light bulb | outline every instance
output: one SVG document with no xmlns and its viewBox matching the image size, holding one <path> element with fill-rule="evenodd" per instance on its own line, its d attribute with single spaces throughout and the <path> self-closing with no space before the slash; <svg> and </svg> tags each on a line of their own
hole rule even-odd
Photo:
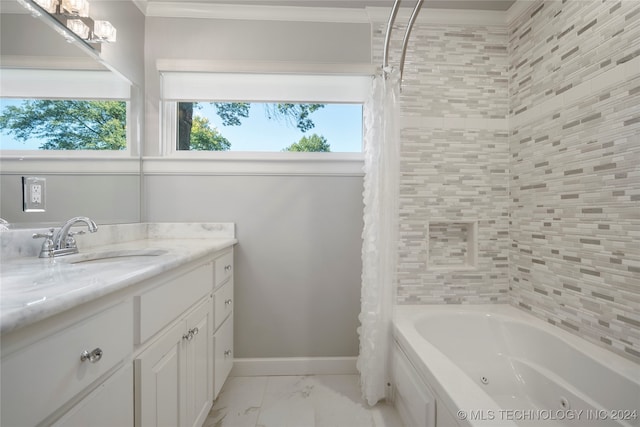
<svg viewBox="0 0 640 427">
<path fill-rule="evenodd" d="M 90 29 L 82 20 L 78 19 L 69 19 L 66 24 L 69 29 L 76 34 L 81 38 L 85 40 L 89 38 Z"/>
<path fill-rule="evenodd" d="M 98 20 L 94 22 L 94 29 L 93 33 L 96 40 L 108 42 L 116 42 L 116 28 L 108 21 L 104 21 Z"/>
<path fill-rule="evenodd" d="M 73 16 L 88 17 L 89 15 L 89 2 L 86 0 L 62 0 L 62 8 L 63 12 Z"/>
</svg>

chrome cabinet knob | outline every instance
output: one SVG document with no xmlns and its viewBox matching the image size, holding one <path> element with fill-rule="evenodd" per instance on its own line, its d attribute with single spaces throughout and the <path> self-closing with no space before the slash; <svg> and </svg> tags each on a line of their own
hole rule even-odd
<svg viewBox="0 0 640 427">
<path fill-rule="evenodd" d="M 228 351 L 227 349 L 224 353 L 224 356 L 225 358 L 231 356 L 232 353 L 230 349 Z"/>
<path fill-rule="evenodd" d="M 224 301 L 225 306 L 231 305 L 232 303 L 232 299 L 228 299 Z"/>
<path fill-rule="evenodd" d="M 228 272 L 232 270 L 232 266 L 229 264 L 230 265 L 226 265 L 224 268 L 225 272 Z"/>
<path fill-rule="evenodd" d="M 103 355 L 103 351 L 99 348 L 97 348 L 90 352 L 86 350 L 84 350 L 81 354 L 80 360 L 83 362 L 88 360 L 89 362 L 94 363 L 98 362 L 101 358 Z"/>
<path fill-rule="evenodd" d="M 199 333 L 199 329 L 196 327 L 192 329 L 191 328 L 190 333 L 191 333 L 195 336 L 196 335 Z"/>
</svg>

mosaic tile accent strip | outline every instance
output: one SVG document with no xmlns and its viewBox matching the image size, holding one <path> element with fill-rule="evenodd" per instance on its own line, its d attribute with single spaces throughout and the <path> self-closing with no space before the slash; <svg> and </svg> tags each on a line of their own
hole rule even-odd
<svg viewBox="0 0 640 427">
<path fill-rule="evenodd" d="M 630 75 L 628 64 L 635 64 L 640 53 L 640 3 L 633 1 L 578 2 L 538 1 L 510 27 L 510 106 L 512 127 L 510 138 L 510 183 L 511 209 L 510 296 L 512 304 L 568 331 L 576 334 L 632 360 L 640 362 L 640 191 L 640 69 Z M 534 114 L 524 113 L 543 103 L 545 107 Z M 580 87 L 577 96 L 563 96 Z"/>
</svg>

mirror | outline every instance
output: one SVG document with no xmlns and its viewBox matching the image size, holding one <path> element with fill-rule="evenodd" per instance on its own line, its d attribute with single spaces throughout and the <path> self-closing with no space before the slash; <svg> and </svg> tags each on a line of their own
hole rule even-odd
<svg viewBox="0 0 640 427">
<path fill-rule="evenodd" d="M 21 0 L 41 12 L 41 16 L 34 16 L 16 0 L 0 0 L 0 95 L 17 104 L 22 99 L 72 99 L 95 90 L 100 101 L 114 93 L 112 88 L 117 87 L 126 105 L 126 131 L 126 149 L 117 151 L 87 150 L 0 149 L 0 217 L 9 222 L 11 228 L 50 226 L 58 226 L 69 218 L 80 215 L 90 217 L 99 224 L 131 223 L 141 221 L 141 153 L 143 108 L 144 54 L 144 16 L 132 1 L 90 0 L 90 15 L 93 19 L 110 21 L 117 30 L 116 42 L 102 44 L 96 49 L 76 36 L 64 36 L 64 26 L 30 0 Z M 23 204 L 23 177 L 44 178 L 43 200 L 45 209 L 25 212 Z M 0 138 L 8 140 L 8 129 L 5 123 Z M 30 96 L 20 96 L 24 92 Z"/>
</svg>

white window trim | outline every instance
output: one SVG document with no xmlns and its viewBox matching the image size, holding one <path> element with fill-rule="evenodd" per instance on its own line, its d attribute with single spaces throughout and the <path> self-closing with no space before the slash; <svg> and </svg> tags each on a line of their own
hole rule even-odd
<svg viewBox="0 0 640 427">
<path fill-rule="evenodd" d="M 220 102 L 254 102 L 365 103 L 371 84 L 371 75 L 344 75 L 273 73 L 212 73 L 190 72 L 163 72 L 161 76 L 161 139 L 163 158 L 144 157 L 145 173 L 234 174 L 285 175 L 338 175 L 361 176 L 364 157 L 363 153 L 347 153 L 343 152 L 321 153 L 229 151 L 177 151 L 177 103 L 193 101 Z"/>
<path fill-rule="evenodd" d="M 82 158 L 92 159 L 96 158 L 105 160 L 137 157 L 137 149 L 132 147 L 134 115 L 131 103 L 131 84 L 110 71 L 98 70 L 53 70 L 31 69 L 1 69 L 0 74 L 0 93 L 3 98 L 32 99 L 64 99 L 125 101 L 127 110 L 126 145 L 125 150 L 0 150 L 0 157 L 4 159 L 26 159 L 40 161 L 48 159 L 60 159 L 67 158 L 76 160 Z"/>
</svg>

